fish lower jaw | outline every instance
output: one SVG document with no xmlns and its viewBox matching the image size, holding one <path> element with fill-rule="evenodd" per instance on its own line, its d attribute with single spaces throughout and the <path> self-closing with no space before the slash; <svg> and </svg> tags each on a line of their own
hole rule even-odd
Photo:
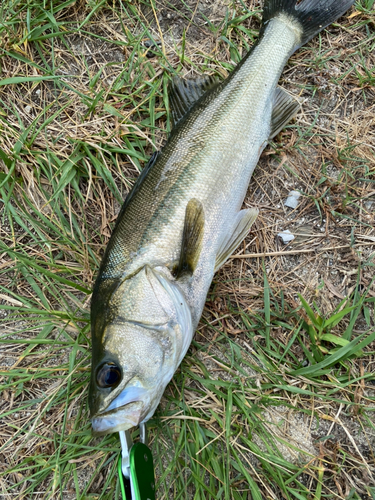
<svg viewBox="0 0 375 500">
<path fill-rule="evenodd" d="M 103 435 L 116 432 L 125 431 L 140 424 L 144 419 L 142 418 L 143 410 L 143 402 L 135 402 L 126 405 L 115 410 L 92 417 L 91 421 L 93 434 L 96 435 Z"/>
</svg>

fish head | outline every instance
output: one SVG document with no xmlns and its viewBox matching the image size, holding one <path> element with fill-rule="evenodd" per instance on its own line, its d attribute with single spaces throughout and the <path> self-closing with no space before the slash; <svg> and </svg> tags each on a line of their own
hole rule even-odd
<svg viewBox="0 0 375 500">
<path fill-rule="evenodd" d="M 193 334 L 193 328 L 190 309 L 180 289 L 173 279 L 161 271 L 145 266 L 130 277 L 126 277 L 111 291 L 109 300 L 104 300 L 105 310 L 101 307 L 100 287 L 94 293 L 92 304 L 92 326 L 93 346 L 92 367 L 89 402 L 94 434 L 104 434 L 126 430 L 150 419 L 159 403 L 166 387 L 189 347 Z"/>
</svg>

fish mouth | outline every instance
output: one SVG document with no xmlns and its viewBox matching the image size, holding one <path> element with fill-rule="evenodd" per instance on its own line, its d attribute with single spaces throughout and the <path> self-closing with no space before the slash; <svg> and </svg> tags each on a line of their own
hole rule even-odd
<svg viewBox="0 0 375 500">
<path fill-rule="evenodd" d="M 92 429 L 95 436 L 103 435 L 115 432 L 124 431 L 137 426 L 141 423 L 144 405 L 142 401 L 136 401 L 117 408 L 115 410 L 106 412 L 95 416 L 91 419 Z"/>
</svg>

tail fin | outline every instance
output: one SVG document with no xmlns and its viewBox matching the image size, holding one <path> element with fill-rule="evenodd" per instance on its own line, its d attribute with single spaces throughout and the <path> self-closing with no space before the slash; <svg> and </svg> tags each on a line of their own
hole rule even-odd
<svg viewBox="0 0 375 500">
<path fill-rule="evenodd" d="M 313 38 L 314 35 L 318 33 L 345 13 L 354 2 L 356 0 L 302 0 L 297 4 L 298 0 L 265 0 L 263 12 L 263 20 L 264 26 L 273 18 L 278 17 L 287 16 L 300 24 L 303 30 L 301 41 L 295 48 L 296 49 L 303 45 Z"/>
</svg>

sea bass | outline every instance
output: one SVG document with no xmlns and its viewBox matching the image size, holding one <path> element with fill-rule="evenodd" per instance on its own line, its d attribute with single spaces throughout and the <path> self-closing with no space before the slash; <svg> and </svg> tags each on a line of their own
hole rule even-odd
<svg viewBox="0 0 375 500">
<path fill-rule="evenodd" d="M 196 80 L 173 79 L 170 92 L 170 104 L 174 127 L 164 148 L 152 157 L 124 202 L 104 256 L 94 288 L 91 307 L 92 337 L 92 368 L 89 399 L 93 431 L 100 434 L 122 431 L 145 422 L 152 417 L 168 384 L 187 351 L 200 318 L 214 273 L 220 268 L 247 234 L 257 215 L 257 209 L 241 210 L 251 176 L 261 153 L 268 141 L 278 133 L 300 108 L 298 102 L 277 85 L 284 66 L 294 51 L 343 14 L 355 0 L 265 0 L 263 12 L 263 23 L 259 40 L 226 80 L 221 83 L 202 77 Z"/>
</svg>

